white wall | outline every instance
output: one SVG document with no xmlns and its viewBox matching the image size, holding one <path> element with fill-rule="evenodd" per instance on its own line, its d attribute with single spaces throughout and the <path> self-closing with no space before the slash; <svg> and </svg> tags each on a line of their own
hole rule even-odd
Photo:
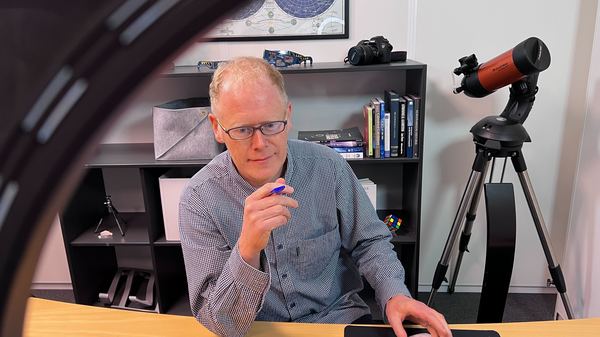
<svg viewBox="0 0 600 337">
<path fill-rule="evenodd" d="M 529 172 L 559 258 L 563 249 L 580 131 L 586 82 L 590 49 L 594 21 L 588 19 L 595 10 L 596 2 L 583 0 L 578 2 L 509 0 L 482 5 L 482 2 L 464 0 L 447 2 L 427 0 L 394 0 L 366 1 L 350 0 L 350 37 L 343 40 L 214 43 L 193 46 L 174 62 L 178 65 L 191 65 L 200 60 L 219 60 L 241 55 L 262 55 L 263 49 L 286 49 L 313 56 L 315 61 L 341 61 L 349 48 L 361 40 L 376 35 L 386 36 L 398 51 L 408 49 L 409 57 L 428 64 L 428 81 L 425 129 L 420 282 L 422 289 L 428 291 L 435 266 L 439 259 L 473 160 L 473 147 L 468 130 L 483 116 L 500 114 L 507 99 L 507 88 L 484 99 L 472 99 L 451 93 L 450 71 L 456 66 L 458 57 L 473 53 L 484 61 L 510 48 L 529 36 L 539 36 L 548 46 L 552 55 L 552 65 L 540 77 L 540 89 L 534 109 L 525 125 L 533 138 L 533 143 L 525 145 L 524 153 L 528 162 Z M 147 89 L 140 93 L 125 115 L 103 142 L 107 143 L 130 142 L 152 142 L 151 106 L 170 97 L 197 94 L 198 83 L 188 80 L 163 79 L 151 83 Z M 513 279 L 513 291 L 538 291 L 546 285 L 546 264 L 517 180 L 512 171 L 507 178 L 515 183 L 519 224 L 516 261 Z M 471 251 L 464 259 L 457 291 L 475 289 L 481 284 L 484 258 L 485 223 L 482 204 L 472 240 Z"/>
<path fill-rule="evenodd" d="M 47 239 L 45 244 L 41 251 L 37 269 L 33 279 L 34 288 L 51 289 L 64 289 L 71 288 L 71 282 L 65 249 L 63 244 L 63 240 L 58 217 L 56 217 L 48 233 Z"/>
<path fill-rule="evenodd" d="M 598 286 L 600 282 L 600 254 L 600 191 L 598 182 L 600 181 L 600 10 L 596 15 L 596 28 L 592 54 L 592 62 L 589 74 L 587 93 L 587 106 L 576 180 L 573 196 L 565 254 L 564 271 L 567 284 L 567 292 L 576 317 L 600 317 L 600 290 Z M 559 301 L 556 310 L 565 318 L 564 309 Z"/>
</svg>

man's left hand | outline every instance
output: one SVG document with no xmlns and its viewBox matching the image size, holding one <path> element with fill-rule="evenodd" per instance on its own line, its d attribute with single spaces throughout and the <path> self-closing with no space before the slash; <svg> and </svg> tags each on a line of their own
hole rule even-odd
<svg viewBox="0 0 600 337">
<path fill-rule="evenodd" d="M 403 327 L 403 321 L 407 319 L 426 328 L 433 337 L 451 337 L 451 332 L 443 315 L 434 310 L 423 303 L 403 295 L 398 295 L 393 297 L 387 302 L 385 310 L 387 318 L 397 337 L 406 337 L 407 334 Z"/>
</svg>

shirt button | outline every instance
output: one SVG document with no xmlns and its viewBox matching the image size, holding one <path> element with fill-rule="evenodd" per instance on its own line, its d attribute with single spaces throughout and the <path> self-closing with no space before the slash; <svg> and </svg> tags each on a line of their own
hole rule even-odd
<svg viewBox="0 0 600 337">
<path fill-rule="evenodd" d="M 290 308 L 294 308 L 296 306 L 295 302 L 293 302 L 290 304 Z"/>
<path fill-rule="evenodd" d="M 282 277 L 283 279 L 287 278 L 288 275 L 284 273 L 283 275 L 282 273 Z"/>
<path fill-rule="evenodd" d="M 279 250 L 283 249 L 283 245 L 282 244 L 278 244 L 277 247 L 278 251 Z"/>
</svg>

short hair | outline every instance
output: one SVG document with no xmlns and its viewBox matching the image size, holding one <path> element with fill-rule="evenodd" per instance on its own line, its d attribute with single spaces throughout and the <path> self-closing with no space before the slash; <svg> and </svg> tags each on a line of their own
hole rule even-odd
<svg viewBox="0 0 600 337">
<path fill-rule="evenodd" d="M 285 88 L 283 76 L 280 72 L 262 58 L 252 57 L 237 57 L 220 65 L 214 73 L 209 88 L 210 101 L 213 111 L 220 98 L 221 91 L 225 82 L 233 83 L 235 85 L 242 85 L 261 78 L 267 79 L 276 86 L 280 93 L 280 96 L 283 104 L 288 104 L 288 97 Z"/>
</svg>

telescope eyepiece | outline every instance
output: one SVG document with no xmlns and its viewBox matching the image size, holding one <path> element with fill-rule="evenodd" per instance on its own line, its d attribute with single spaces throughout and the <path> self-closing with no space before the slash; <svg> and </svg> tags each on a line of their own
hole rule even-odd
<svg viewBox="0 0 600 337">
<path fill-rule="evenodd" d="M 476 54 L 470 54 L 472 55 L 462 57 L 458 60 L 460 64 L 460 66 L 454 69 L 454 73 L 457 75 L 465 74 L 469 72 L 472 72 L 478 65 L 478 61 L 475 55 Z"/>
</svg>

